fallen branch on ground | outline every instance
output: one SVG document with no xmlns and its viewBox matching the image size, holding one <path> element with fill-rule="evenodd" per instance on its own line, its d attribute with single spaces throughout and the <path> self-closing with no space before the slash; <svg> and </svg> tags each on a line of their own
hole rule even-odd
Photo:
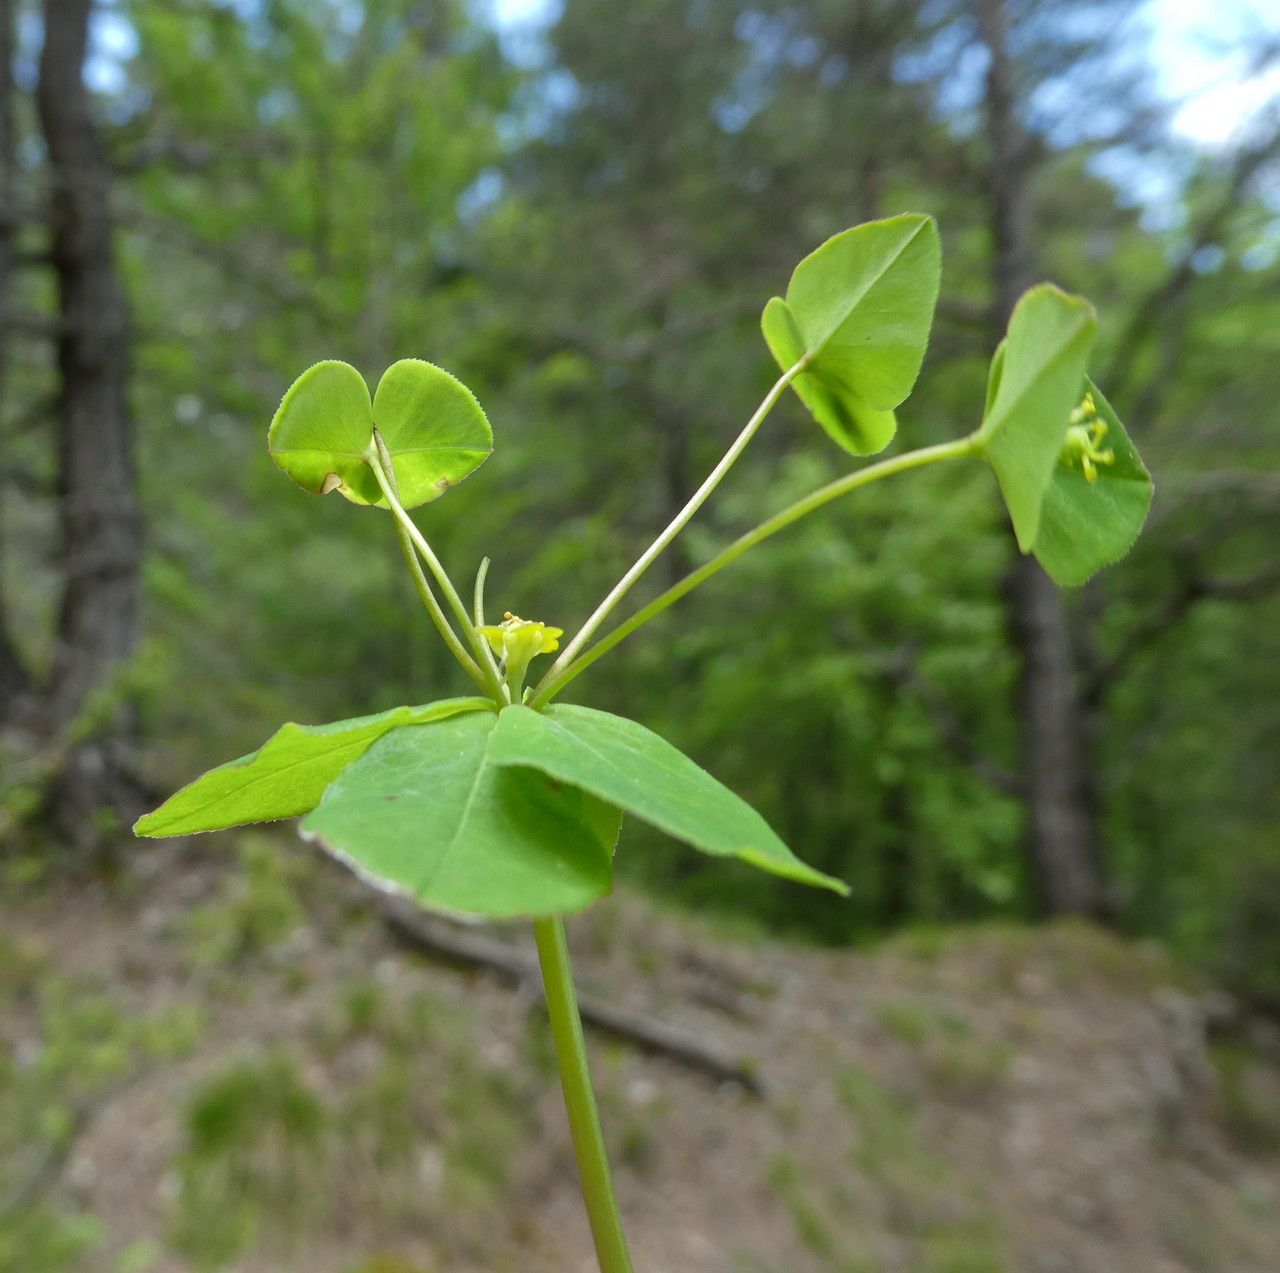
<svg viewBox="0 0 1280 1273">
<path fill-rule="evenodd" d="M 668 1059 L 720 1081 L 733 1083 L 760 1099 L 766 1095 L 762 1079 L 750 1062 L 734 1054 L 725 1044 L 585 994 L 578 995 L 583 1023 L 630 1043 L 646 1053 Z M 387 899 L 380 905 L 384 921 L 397 938 L 417 951 L 452 962 L 483 969 L 518 987 L 538 986 L 537 962 L 511 945 L 427 916 L 414 907 L 396 899 Z"/>
</svg>

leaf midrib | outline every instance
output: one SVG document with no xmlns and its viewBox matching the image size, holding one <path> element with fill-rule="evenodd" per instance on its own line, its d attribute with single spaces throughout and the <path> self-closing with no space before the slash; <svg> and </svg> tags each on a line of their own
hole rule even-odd
<svg viewBox="0 0 1280 1273">
<path fill-rule="evenodd" d="M 458 845 L 469 823 L 482 781 L 491 765 L 489 752 L 497 725 L 496 718 L 491 724 L 478 760 L 474 776 L 455 829 L 444 850 L 436 859 L 431 868 L 415 887 L 416 892 L 423 894 L 437 881 Z"/>
<path fill-rule="evenodd" d="M 1011 404 L 997 418 L 995 410 L 999 405 L 999 391 L 993 404 L 993 411 L 978 431 L 985 444 L 997 438 L 1012 416 L 1017 411 L 1049 369 L 1065 358 L 1073 341 L 1077 339 L 1089 321 L 1089 316 L 1083 313 L 1078 316 L 1076 323 L 1051 356 L 1040 363 L 1035 373 L 1018 391 Z"/>
<path fill-rule="evenodd" d="M 196 808 L 185 813 L 180 817 L 174 814 L 160 826 L 169 826 L 198 816 L 231 798 L 251 792 L 270 780 L 279 778 L 300 767 L 311 764 L 346 750 L 353 750 L 358 744 L 350 741 L 309 756 L 303 757 L 267 771 L 227 793 L 210 799 Z M 247 763 L 248 767 L 262 759 L 264 747 Z M 279 821 L 280 817 L 265 817 L 250 820 L 254 822 Z M 367 743 L 365 750 L 379 740 L 376 736 Z M 399 726 L 391 726 L 382 736 Z M 296 816 L 287 814 L 282 817 Z"/>
<path fill-rule="evenodd" d="M 236 788 L 230 793 L 212 798 L 188 813 L 181 819 L 174 815 L 159 825 L 166 826 L 199 815 L 223 802 L 231 796 L 249 792 L 300 767 L 315 763 L 342 751 L 357 749 L 360 744 L 355 740 L 348 740 L 312 754 L 270 769 Z M 430 724 L 449 719 L 452 715 L 466 715 L 483 709 L 476 707 L 459 707 L 442 716 L 430 715 L 417 719 L 413 717 L 388 722 L 386 728 L 369 740 L 362 750 L 367 751 L 388 734 L 398 729 Z M 284 742 L 278 735 L 287 727 L 283 727 L 257 751 L 244 760 L 217 768 L 223 771 L 233 768 L 247 768 L 265 759 L 273 743 L 280 744 Z M 254 822 L 279 821 L 283 818 L 270 817 L 251 820 Z M 199 782 L 213 774 L 214 770 L 194 781 Z M 304 730 L 307 726 L 295 726 Z M 313 734 L 309 737 L 325 737 Z M 287 814 L 281 817 L 299 816 Z"/>
<path fill-rule="evenodd" d="M 875 274 L 868 280 L 840 318 L 812 349 L 807 351 L 810 357 L 816 359 L 823 351 L 834 335 L 847 321 L 868 293 L 898 261 L 902 255 L 929 224 L 927 220 L 919 221 L 909 236 L 902 242 L 894 253 Z M 784 302 L 790 307 L 791 302 L 788 296 Z"/>
<path fill-rule="evenodd" d="M 588 751 L 614 772 L 626 777 L 626 772 L 609 757 L 601 753 L 586 740 L 557 722 L 548 714 L 544 713 L 544 717 L 552 727 Z M 633 815 L 667 833 L 685 839 L 689 833 L 677 829 L 669 819 L 655 817 L 650 813 L 640 813 L 632 809 Z M 728 851 L 730 855 L 753 851 L 768 855 L 768 849 L 750 840 L 746 844 Z M 678 772 L 669 766 L 663 765 L 670 774 Z M 698 836 L 704 846 L 708 843 L 705 836 Z M 716 781 L 712 775 L 708 774 L 712 781 Z M 598 798 L 608 799 L 608 797 L 601 797 L 596 793 Z"/>
</svg>

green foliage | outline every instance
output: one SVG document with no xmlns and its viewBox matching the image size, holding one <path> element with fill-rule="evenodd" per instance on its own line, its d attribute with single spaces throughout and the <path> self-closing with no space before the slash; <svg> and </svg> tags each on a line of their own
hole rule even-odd
<svg viewBox="0 0 1280 1273">
<path fill-rule="evenodd" d="M 318 363 L 302 374 L 287 390 L 268 430 L 268 451 L 283 473 L 315 495 L 337 490 L 352 502 L 372 504 L 382 495 L 364 457 L 372 443 L 373 410 L 368 388 L 361 374 L 344 362 L 332 360 Z"/>
<path fill-rule="evenodd" d="M 319 362 L 296 380 L 285 395 L 268 431 L 268 450 L 279 468 L 306 490 L 320 495 L 336 490 L 354 504 L 388 506 L 369 463 L 375 427 L 390 454 L 400 503 L 409 509 L 435 499 L 473 472 L 492 451 L 492 434 L 486 416 L 469 390 L 447 372 L 423 360 L 405 359 L 394 364 L 384 373 L 371 403 L 365 381 L 353 367 L 338 361 Z"/>
<path fill-rule="evenodd" d="M 762 327 L 766 342 L 783 371 L 805 359 L 805 370 L 792 382 L 796 393 L 837 444 L 855 456 L 873 454 L 888 445 L 897 429 L 893 410 L 909 395 L 923 360 L 940 284 L 940 246 L 936 225 L 930 216 L 906 215 L 855 227 L 831 238 L 795 267 L 785 298 L 773 297 L 763 311 Z"/>
<path fill-rule="evenodd" d="M 306 811 L 302 831 L 375 884 L 437 909 L 501 918 L 533 916 L 547 1008 L 601 1273 L 629 1273 L 630 1266 L 588 1070 L 561 915 L 586 907 L 611 887 L 613 853 L 624 810 L 714 857 L 734 857 L 771 873 L 847 895 L 848 885 L 801 862 L 755 811 L 646 727 L 606 712 L 550 704 L 550 700 L 597 657 L 745 553 L 837 496 L 896 473 L 980 451 L 996 472 L 1024 552 L 1036 541 L 1054 466 L 1076 461 L 1089 486 L 1118 455 L 1100 449 L 1103 422 L 1090 396 L 1074 408 L 1095 326 L 1090 306 L 1045 285 L 1020 301 L 992 367 L 983 426 L 972 436 L 892 459 L 807 494 L 674 583 L 591 651 L 587 644 L 645 571 L 668 549 L 738 460 L 789 382 L 832 438 L 854 455 L 884 449 L 897 429 L 893 410 L 910 394 L 924 357 L 939 285 L 940 247 L 932 218 L 909 215 L 855 228 L 828 241 L 795 269 L 785 300 L 774 298 L 763 313 L 763 335 L 784 372 L 709 476 L 599 604 L 531 692 L 523 689 L 530 660 L 558 651 L 563 629 L 506 613 L 502 626 L 485 624 L 486 557 L 478 569 L 470 612 L 440 559 L 405 510 L 446 490 L 487 456 L 491 439 L 483 412 L 460 383 L 425 362 L 400 361 L 386 373 L 371 404 L 360 375 L 344 363 L 322 362 L 295 381 L 272 422 L 267 445 L 278 466 L 306 489 L 369 505 L 384 496 L 418 593 L 446 647 L 491 700 L 447 703 L 422 722 L 407 708 L 309 733 L 297 726 L 245 761 L 207 775 L 137 827 L 142 834 L 175 827 L 201 829 Z M 1083 504 L 1080 491 L 1062 481 L 1054 499 L 1049 565 L 1089 574 L 1092 557 L 1120 552 L 1137 532 L 1124 501 Z M 198 1201 L 193 1212 L 217 1214 L 223 1226 L 200 1245 L 217 1262 L 233 1258 L 253 1238 L 254 1214 L 213 1175 L 217 1207 Z M 280 1105 L 250 1110 L 255 1132 L 280 1122 L 282 1134 L 295 1139 L 292 1114 L 312 1108 L 284 1082 Z M 216 1129 L 229 1093 L 218 1091 L 192 1121 L 194 1155 L 201 1160 L 201 1130 Z M 820 1255 L 832 1253 L 816 1214 L 804 1209 L 802 1229 Z M 1080 524 L 1105 518 L 1126 522 L 1077 545 Z M 1126 438 L 1119 465 L 1125 481 L 1146 478 Z M 974 1087 L 974 1057 L 952 1052 L 951 1067 Z M 272 1195 L 271 1182 L 255 1181 L 254 1198 Z"/>
<path fill-rule="evenodd" d="M 459 698 L 419 707 L 398 707 L 382 713 L 316 726 L 285 724 L 256 752 L 213 769 L 185 787 L 135 824 L 135 834 L 154 837 L 184 835 L 297 816 L 313 809 L 332 781 L 384 734 L 401 726 L 420 724 L 490 707 L 487 699 Z"/>
<path fill-rule="evenodd" d="M 47 1206 L 38 1206 L 2 1216 L 0 1227 L 0 1272 L 9 1273 L 58 1273 L 83 1267 L 83 1260 L 99 1247 L 102 1234 L 102 1224 L 92 1216 L 63 1212 Z"/>
<path fill-rule="evenodd" d="M 613 848 L 624 810 L 714 856 L 731 856 L 790 879 L 848 893 L 845 883 L 801 863 L 760 816 L 661 738 L 636 723 L 602 712 L 545 704 L 575 674 L 574 658 L 638 576 L 669 544 L 743 451 L 785 380 L 780 382 L 699 493 L 602 603 L 530 696 L 520 697 L 529 660 L 557 650 L 561 629 L 508 616 L 500 628 L 483 622 L 483 565 L 469 616 L 441 562 L 402 509 L 445 489 L 484 457 L 467 443 L 492 442 L 485 416 L 461 384 L 427 363 L 405 359 L 387 371 L 371 404 L 363 380 L 348 364 L 324 361 L 302 375 L 286 395 L 268 433 L 272 457 L 303 488 L 370 504 L 390 491 L 406 554 L 420 553 L 464 629 L 460 642 L 413 558 L 419 591 L 447 645 L 471 676 L 492 688 L 494 716 L 484 700 L 457 700 L 314 728 L 287 726 L 258 753 L 205 775 L 137 824 L 139 834 L 172 834 L 311 812 L 302 830 L 369 878 L 431 906 L 497 917 L 551 915 L 579 909 L 609 890 Z M 996 471 L 1024 551 L 1037 542 L 1046 505 L 1044 560 L 1059 576 L 1088 573 L 1129 546 L 1145 514 L 1149 479 L 1109 407 L 1089 397 L 1072 413 L 1096 323 L 1088 303 L 1044 285 L 1022 298 L 993 362 L 982 426 L 973 437 L 869 470 L 865 481 L 978 449 Z M 773 298 L 763 317 L 766 340 L 803 399 L 826 429 L 855 455 L 884 447 L 893 435 L 892 410 L 910 393 L 923 360 L 939 286 L 940 251 L 936 226 L 929 216 L 906 215 L 853 228 L 831 239 L 796 267 L 785 300 Z M 620 636 L 646 621 L 741 554 L 736 545 L 658 598 Z M 820 490 L 739 543 L 751 546 L 825 502 Z M 1115 449 L 1098 449 L 1105 431 L 1113 430 Z M 1097 494 L 1098 466 L 1110 473 Z"/>
<path fill-rule="evenodd" d="M 1218 1092 L 1227 1129 L 1244 1148 L 1263 1155 L 1280 1156 L 1280 1065 L 1249 1047 L 1237 1043 L 1219 1042 L 1211 1048 L 1211 1058 L 1218 1077 Z"/>
<path fill-rule="evenodd" d="M 123 1086 L 152 1066 L 189 1055 L 204 1031 L 199 1011 L 187 1004 L 147 1015 L 131 1015 L 97 984 L 54 975 L 26 950 L 0 939 L 0 1273 L 58 1273 L 80 1268 L 99 1249 L 103 1226 L 96 1217 L 61 1202 L 58 1189 L 67 1160 L 95 1112 Z"/>
<path fill-rule="evenodd" d="M 500 1217 L 517 1150 L 533 1119 L 533 1094 L 510 1074 L 490 1068 L 478 1057 L 465 1010 L 451 999 L 417 990 L 401 994 L 400 987 L 363 974 L 348 982 L 329 1022 L 318 1022 L 315 1039 L 327 1063 L 317 1071 L 314 1056 L 280 1048 L 222 1059 L 191 1092 L 183 1113 L 183 1141 L 174 1165 L 179 1186 L 168 1215 L 168 1241 L 191 1267 L 208 1270 L 264 1260 L 272 1267 L 293 1268 L 319 1233 L 350 1243 L 365 1234 L 427 1234 L 447 1267 L 459 1261 L 484 1226 Z M 397 1244 L 386 1241 L 387 1261 Z"/>
<path fill-rule="evenodd" d="M 1014 308 L 1006 338 L 992 358 L 983 423 L 977 437 L 979 449 L 996 474 L 1023 553 L 1032 552 L 1060 586 L 1078 586 L 1131 549 L 1151 506 L 1152 481 L 1113 409 L 1084 372 L 1096 329 L 1096 318 L 1087 302 L 1046 285 L 1029 291 Z"/>
<path fill-rule="evenodd" d="M 216 899 L 192 911 L 185 924 L 192 960 L 199 965 L 224 966 L 261 956 L 286 939 L 305 919 L 305 910 L 297 888 L 297 865 L 267 837 L 246 834 L 236 843 L 240 869 L 226 878 Z"/>
<path fill-rule="evenodd" d="M 317 1159 L 330 1131 L 323 1101 L 301 1078 L 289 1057 L 275 1052 L 260 1060 L 239 1062 L 204 1084 L 193 1097 L 186 1116 L 186 1146 L 178 1165 L 181 1183 L 171 1241 L 198 1269 L 219 1269 L 256 1244 L 268 1224 L 275 1233 L 297 1220 L 296 1209 L 318 1201 L 313 1191 Z"/>
<path fill-rule="evenodd" d="M 1245 1002 L 1272 1014 L 1280 1010 L 1280 929 L 1275 921 L 1280 909 L 1280 863 L 1258 857 L 1246 862 L 1233 882 L 1224 906 L 1224 928 L 1222 948 L 1215 970 L 1228 988 Z"/>
<path fill-rule="evenodd" d="M 1088 302 L 1046 285 L 1032 290 L 1019 301 L 1010 319 L 1007 337 L 993 360 L 987 406 L 978 438 L 983 456 L 995 471 L 1022 552 L 1031 552 L 1036 542 L 1045 495 L 1062 451 L 1070 414 L 1080 401 L 1087 362 L 1096 331 L 1096 316 Z"/>
<path fill-rule="evenodd" d="M 968 102 L 955 114 L 954 65 L 975 52 L 972 15 L 963 5 L 804 6 L 564 3 L 537 39 L 537 65 L 507 59 L 474 5 L 303 3 L 206 7 L 139 0 L 126 10 L 139 52 L 112 62 L 120 86 L 99 91 L 128 225 L 117 240 L 134 312 L 138 457 L 148 513 L 147 620 L 169 684 L 138 702 L 156 789 L 252 747 L 283 718 L 332 719 L 451 693 L 448 657 L 417 638 L 377 517 L 338 518 L 314 501 L 273 499 L 277 475 L 260 454 L 260 427 L 299 368 L 337 347 L 358 367 L 383 368 L 397 352 L 430 352 L 510 421 L 501 459 L 455 492 L 431 538 L 447 561 L 472 562 L 501 539 L 501 587 L 522 609 L 559 619 L 582 612 L 634 554 L 637 528 L 669 514 L 773 375 L 750 322 L 761 286 L 847 222 L 910 206 L 938 215 L 947 229 L 947 292 L 925 378 L 901 419 L 903 443 L 937 441 L 969 428 L 980 396 L 994 283 L 986 149 Z M 1249 182 L 1226 149 L 1208 154 L 1170 138 L 1144 154 L 1169 180 L 1157 217 L 1146 216 L 1131 187 L 1102 179 L 1081 102 L 1105 102 L 1110 137 L 1150 117 L 1143 49 L 1068 3 L 1026 21 L 1010 7 L 1018 97 L 1035 106 L 1026 153 L 1030 256 L 1106 312 L 1092 366 L 1162 481 L 1162 514 L 1124 566 L 1097 581 L 1072 615 L 1082 651 L 1103 855 L 1119 920 L 1274 996 L 1260 870 L 1277 865 L 1280 627 L 1276 598 L 1243 587 L 1274 558 L 1280 345 L 1268 160 Z M 853 507 L 798 527 L 688 601 L 698 622 L 656 632 L 590 685 L 593 703 L 643 720 L 746 797 L 806 860 L 854 885 L 848 904 L 689 854 L 637 824 L 619 866 L 633 883 L 806 937 L 845 942 L 903 923 L 1031 914 L 1015 700 L 1019 662 L 1000 600 L 1009 554 L 989 493 L 958 470 L 866 492 Z M 37 423 L 54 384 L 47 358 L 9 360 L 4 495 L 5 612 L 39 672 L 55 646 L 41 637 L 58 601 L 47 563 L 52 442 Z M 810 455 L 771 420 L 749 471 L 663 565 L 694 566 L 765 511 L 834 476 L 845 454 Z M 1091 486 L 1056 457 L 1033 551 L 1049 557 L 1055 490 L 1073 483 L 1089 557 L 1111 555 L 1087 506 L 1109 498 L 1106 465 Z M 40 270 L 16 271 L 10 309 L 45 314 Z M 1199 226 L 1212 226 L 1211 247 L 1190 258 Z M 22 791 L 4 812 L 31 810 Z"/>
<path fill-rule="evenodd" d="M 869 486 L 858 500 L 832 506 L 830 517 L 806 519 L 774 540 L 771 554 L 748 554 L 718 588 L 691 597 L 699 622 L 678 632 L 669 622 L 650 645 L 632 650 L 625 692 L 606 683 L 606 707 L 623 712 L 637 702 L 649 703 L 647 723 L 690 755 L 714 757 L 716 777 L 748 796 L 770 825 L 813 866 L 846 879 L 852 890 L 847 902 L 825 893 L 798 903 L 793 890 L 759 888 L 752 872 L 705 868 L 659 836 L 631 827 L 617 868 L 629 880 L 704 913 L 753 919 L 802 939 L 842 943 L 916 916 L 942 922 L 970 914 L 1019 913 L 1026 902 L 1018 801 L 957 757 L 954 733 L 975 753 L 1012 766 L 1016 739 L 1014 723 L 991 707 L 1011 691 L 1017 667 L 1002 645 L 1004 615 L 985 582 L 1007 561 L 1008 542 L 988 492 L 966 467 L 940 465 L 921 472 L 918 483 Z M 828 454 L 791 455 L 774 473 L 739 483 L 727 494 L 720 518 L 691 539 L 694 556 L 705 556 L 727 530 L 754 514 L 763 499 L 788 500 L 833 476 Z M 948 562 L 949 586 L 940 592 L 933 574 L 939 561 Z M 671 676 L 689 689 L 679 695 L 663 695 Z M 750 635 L 726 642 L 725 631 Z"/>
<path fill-rule="evenodd" d="M 853 1142 L 852 1159 L 862 1177 L 851 1184 L 846 1173 L 805 1171 L 801 1163 L 788 1156 L 777 1156 L 769 1167 L 769 1185 L 790 1216 L 801 1242 L 820 1258 L 822 1267 L 845 1273 L 869 1273 L 876 1265 L 858 1221 L 868 1210 L 901 1243 L 903 1267 L 923 1273 L 1002 1273 L 1008 1266 L 1002 1252 L 1002 1232 L 980 1182 L 973 1182 L 925 1142 L 912 1105 L 868 1069 L 850 1065 L 836 1075 L 836 1096 L 847 1113 Z M 830 1130 L 833 1141 L 845 1132 L 844 1120 L 834 1118 Z"/>
<path fill-rule="evenodd" d="M 847 5 L 771 13 L 747 6 L 563 4 L 536 37 L 538 65 L 504 56 L 507 38 L 470 5 L 311 3 L 200 7 L 136 0 L 126 14 L 138 46 L 97 89 L 130 225 L 117 243 L 133 314 L 138 461 L 149 527 L 145 619 L 164 679 L 137 698 L 147 779 L 158 790 L 252 748 L 282 719 L 329 720 L 453 693 L 448 655 L 415 637 L 410 591 L 377 517 L 338 517 L 317 501 L 276 499 L 278 474 L 261 453 L 260 428 L 299 369 L 334 350 L 375 373 L 401 352 L 427 355 L 465 380 L 508 425 L 500 458 L 431 510 L 442 558 L 472 564 L 502 539 L 495 577 L 521 609 L 559 619 L 583 613 L 634 554 L 638 528 L 667 514 L 715 457 L 711 449 L 777 374 L 748 316 L 809 249 L 849 223 L 912 207 L 946 227 L 947 291 L 921 384 L 901 417 L 903 442 L 937 441 L 971 428 L 994 292 L 987 157 L 976 115 L 954 113 L 954 63 L 977 47 L 964 6 L 885 5 L 851 37 Z M 1138 30 L 1075 20 L 1075 2 L 1027 23 L 1010 8 L 1019 84 L 1036 106 L 1028 175 L 1030 260 L 1103 311 L 1094 372 L 1162 482 L 1161 514 L 1135 552 L 1091 589 L 1075 627 L 1107 676 L 1100 688 L 1087 668 L 1103 855 L 1120 921 L 1212 964 L 1242 871 L 1275 849 L 1279 617 L 1274 592 L 1218 593 L 1265 568 L 1275 532 L 1280 346 L 1267 161 L 1240 187 L 1229 151 L 1202 152 L 1170 133 L 1147 157 L 1169 177 L 1157 219 L 1101 169 L 1078 103 L 1104 101 L 1117 133 L 1152 116 L 1150 64 Z M 590 687 L 592 703 L 647 722 L 745 796 L 807 860 L 856 886 L 848 906 L 695 858 L 633 827 L 627 878 L 685 902 L 737 910 L 796 934 L 839 942 L 914 921 L 1031 914 L 1015 716 L 1018 650 L 1000 621 L 1008 551 L 983 484 L 929 476 L 788 534 L 688 602 L 709 631 L 668 627 L 661 650 L 639 641 Z M 9 360 L 4 499 L 5 616 L 36 672 L 46 673 L 57 593 L 48 540 L 54 461 L 45 405 L 57 385 L 48 359 Z M 809 421 L 787 400 L 726 493 L 669 564 L 694 565 L 766 510 L 842 465 L 792 445 Z M 47 313 L 42 270 L 19 270 L 10 281 L 14 312 Z M 747 642 L 714 640 L 741 616 L 765 617 Z M 777 676 L 781 651 L 804 650 L 807 670 Z M 1198 225 L 1213 225 L 1212 246 L 1188 262 Z M 23 776 L 22 739 L 0 783 Z M 33 811 L 23 792 L 0 816 Z"/>
<path fill-rule="evenodd" d="M 584 707 L 553 705 L 542 714 L 514 705 L 500 714 L 493 744 L 497 763 L 531 767 L 592 793 L 702 851 L 717 856 L 733 856 L 774 874 L 844 893 L 848 888 L 841 882 L 803 865 L 749 806 L 664 740 L 635 722 Z"/>
<path fill-rule="evenodd" d="M 1043 503 L 1033 553 L 1055 581 L 1065 587 L 1081 586 L 1101 568 L 1122 558 L 1134 544 L 1145 520 L 1154 494 L 1151 478 L 1111 405 L 1092 381 L 1085 377 L 1086 399 L 1103 425 L 1101 462 L 1084 469 L 1078 456 L 1061 457 L 1053 472 Z"/>
<path fill-rule="evenodd" d="M 302 831 L 373 879 L 428 904 L 450 910 L 504 917 L 577 911 L 609 890 L 611 857 L 620 819 L 575 788 L 566 788 L 532 772 L 503 765 L 497 758 L 498 716 L 487 712 L 457 715 L 425 728 L 392 731 L 338 778 L 302 825 Z"/>
</svg>

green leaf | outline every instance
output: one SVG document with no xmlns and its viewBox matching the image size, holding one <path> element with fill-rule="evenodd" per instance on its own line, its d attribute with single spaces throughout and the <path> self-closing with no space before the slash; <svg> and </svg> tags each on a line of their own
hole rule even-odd
<svg viewBox="0 0 1280 1273">
<path fill-rule="evenodd" d="M 154 811 L 140 818 L 133 829 L 139 836 L 164 837 L 211 831 L 244 824 L 295 817 L 314 808 L 331 782 L 386 732 L 493 708 L 487 698 L 453 698 L 417 707 L 402 706 L 385 712 L 317 726 L 286 723 L 256 752 L 211 770 L 180 790 Z"/>
<path fill-rule="evenodd" d="M 940 242 L 932 217 L 909 214 L 857 226 L 830 239 L 796 266 L 784 299 L 773 297 L 762 315 L 762 331 L 772 353 L 784 371 L 807 355 L 810 364 L 792 383 L 797 393 L 819 423 L 839 445 L 858 456 L 884 449 L 897 426 L 892 412 L 911 392 L 924 356 L 940 283 Z"/>
<path fill-rule="evenodd" d="M 983 414 L 984 421 L 990 414 L 1002 376 L 1006 340 L 1001 340 L 993 356 L 989 370 L 987 388 Z"/>
<path fill-rule="evenodd" d="M 1108 427 L 1101 444 L 1114 455 L 1111 464 L 1097 464 L 1095 481 L 1089 482 L 1080 468 L 1059 462 L 1053 471 L 1043 504 L 1033 553 L 1058 584 L 1068 587 L 1082 585 L 1099 569 L 1121 558 L 1134 543 L 1146 518 L 1153 495 L 1152 479 L 1110 404 L 1092 382 L 1086 378 L 1083 391 L 1091 394 L 1099 417 Z"/>
<path fill-rule="evenodd" d="M 369 503 L 380 493 L 364 455 L 372 440 L 373 410 L 368 388 L 361 374 L 345 362 L 331 360 L 317 363 L 301 375 L 288 389 L 268 429 L 268 451 L 277 466 L 299 485 L 312 493 L 323 494 L 335 489 L 356 503 Z"/>
<path fill-rule="evenodd" d="M 885 448 L 896 433 L 897 421 L 893 411 L 877 411 L 865 406 L 853 393 L 843 392 L 816 374 L 801 374 L 792 383 L 792 387 L 818 423 L 838 445 L 855 455 L 873 454 Z M 774 297 L 767 305 L 762 317 L 762 329 L 767 343 L 777 362 L 785 369 L 795 365 L 805 353 L 803 342 L 787 304 L 782 298 Z"/>
<path fill-rule="evenodd" d="M 378 741 L 329 787 L 320 803 L 302 823 L 302 832 L 378 884 L 437 908 L 501 918 L 577 911 L 610 890 L 611 856 L 621 816 L 578 790 L 532 771 L 499 765 L 494 754 L 497 719 L 491 712 L 456 716 L 426 729 L 399 729 Z"/>
<path fill-rule="evenodd" d="M 448 373 L 424 360 L 406 359 L 393 364 L 385 373 L 371 402 L 365 380 L 351 365 L 336 361 L 319 362 L 297 379 L 285 395 L 268 431 L 268 450 L 277 466 L 306 490 L 323 494 L 335 489 L 354 504 L 387 506 L 367 457 L 375 423 L 391 455 L 402 506 L 412 508 L 434 499 L 470 474 L 492 451 L 492 432 L 482 409 L 468 389 Z"/>
<path fill-rule="evenodd" d="M 1088 302 L 1047 284 L 1031 289 L 1020 299 L 1011 316 L 1007 336 L 996 355 L 989 384 L 989 406 L 977 438 L 979 448 L 996 475 L 1022 552 L 1030 552 L 1036 542 L 1044 499 L 1065 440 L 1070 415 L 1081 399 L 1086 364 L 1096 330 L 1096 317 Z"/>
<path fill-rule="evenodd" d="M 717 856 L 735 856 L 761 869 L 801 882 L 848 893 L 845 884 L 807 866 L 795 856 L 751 807 L 667 742 L 636 722 L 585 707 L 555 704 L 540 713 L 519 705 L 504 708 L 498 718 L 491 755 L 496 764 L 531 767 L 609 802 L 702 851 Z"/>
<path fill-rule="evenodd" d="M 470 390 L 443 369 L 422 360 L 408 359 L 396 362 L 383 374 L 373 401 L 373 415 L 376 426 L 392 456 L 402 505 L 408 509 L 434 499 L 474 471 L 492 453 L 492 432 L 486 416 Z"/>
</svg>

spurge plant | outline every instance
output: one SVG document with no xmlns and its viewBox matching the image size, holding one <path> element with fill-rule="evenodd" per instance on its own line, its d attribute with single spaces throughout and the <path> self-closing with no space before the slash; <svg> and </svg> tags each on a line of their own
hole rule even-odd
<svg viewBox="0 0 1280 1273">
<path fill-rule="evenodd" d="M 985 461 L 996 475 L 1021 551 L 1034 554 L 1058 583 L 1075 586 L 1129 550 L 1152 499 L 1150 478 L 1110 404 L 1085 373 L 1097 322 L 1088 302 L 1044 284 L 1021 297 L 993 359 L 980 424 L 967 436 L 856 468 L 764 520 L 597 640 L 595 635 L 633 586 L 705 503 L 790 386 L 836 445 L 858 458 L 886 449 L 922 364 L 940 283 L 940 245 L 931 217 L 903 215 L 846 230 L 806 257 L 762 315 L 763 336 L 783 373 L 706 480 L 561 649 L 562 629 L 507 613 L 498 624 L 486 620 L 482 561 L 469 608 L 407 510 L 435 500 L 475 470 L 492 451 L 491 426 L 472 393 L 431 363 L 407 358 L 386 370 L 371 400 L 364 378 L 348 364 L 326 360 L 305 371 L 286 393 L 268 431 L 272 460 L 303 489 L 390 511 L 407 565 L 431 621 L 479 693 L 317 726 L 285 724 L 256 752 L 207 772 L 136 823 L 139 836 L 175 836 L 304 815 L 300 831 L 377 885 L 431 908 L 493 918 L 531 917 L 583 1192 L 602 1273 L 631 1269 L 591 1086 L 562 920 L 609 892 L 621 818 L 629 813 L 704 853 L 735 858 L 788 879 L 845 894 L 846 886 L 800 861 L 756 812 L 673 746 L 634 720 L 557 700 L 583 671 L 658 614 L 772 535 L 845 494 L 902 471 L 966 457 Z M 526 689 L 533 660 L 552 653 L 555 661 Z"/>
</svg>

